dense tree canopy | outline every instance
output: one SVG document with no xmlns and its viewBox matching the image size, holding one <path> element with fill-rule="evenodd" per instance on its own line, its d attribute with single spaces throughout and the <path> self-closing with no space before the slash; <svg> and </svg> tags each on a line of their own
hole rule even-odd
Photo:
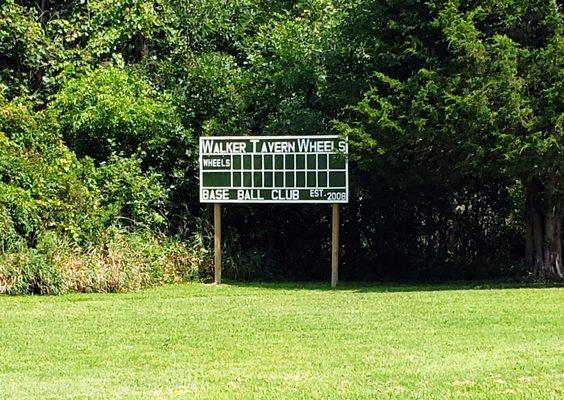
<svg viewBox="0 0 564 400">
<path fill-rule="evenodd" d="M 182 240 L 209 240 L 209 209 L 198 202 L 197 141 L 200 135 L 265 135 L 338 133 L 348 136 L 351 146 L 351 203 L 343 209 L 344 277 L 351 279 L 392 279 L 467 278 L 530 275 L 539 278 L 562 278 L 564 129 L 563 14 L 557 0 L 429 0 L 333 0 L 263 1 L 93 0 L 51 1 L 3 0 L 0 4 L 0 157 L 0 241 L 5 252 L 15 242 L 34 248 L 37 236 L 50 230 L 83 244 L 113 226 L 130 231 L 143 228 Z M 251 207 L 234 206 L 225 208 L 227 273 L 236 278 L 276 277 L 315 279 L 326 277 L 329 239 L 329 209 L 321 206 L 261 206 Z"/>
</svg>

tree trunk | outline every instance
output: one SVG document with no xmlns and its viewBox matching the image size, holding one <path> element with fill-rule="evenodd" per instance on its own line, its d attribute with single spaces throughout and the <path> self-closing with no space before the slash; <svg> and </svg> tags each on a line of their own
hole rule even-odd
<svg viewBox="0 0 564 400">
<path fill-rule="evenodd" d="M 552 277 L 564 278 L 564 272 L 562 262 L 561 227 L 561 199 L 557 198 L 556 204 L 549 206 L 546 215 L 544 245 L 544 257 L 546 272 L 547 276 Z"/>
<path fill-rule="evenodd" d="M 526 236 L 526 263 L 529 267 L 534 265 L 534 257 L 535 253 L 534 242 L 534 235 L 533 212 L 534 205 L 533 202 L 532 194 L 527 185 L 526 195 L 526 199 L 525 208 L 526 216 L 525 218 L 526 228 L 525 232 Z"/>
<path fill-rule="evenodd" d="M 561 195 L 548 204 L 544 201 L 545 187 L 539 177 L 533 177 L 526 183 L 526 261 L 536 279 L 556 279 L 564 277 L 564 269 L 562 263 L 562 229 L 561 231 L 563 213 Z"/>
</svg>

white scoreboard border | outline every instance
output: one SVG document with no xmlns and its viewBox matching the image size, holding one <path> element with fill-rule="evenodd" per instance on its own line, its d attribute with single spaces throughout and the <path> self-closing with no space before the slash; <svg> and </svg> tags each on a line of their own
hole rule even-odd
<svg viewBox="0 0 564 400">
<path fill-rule="evenodd" d="M 200 203 L 219 203 L 223 204 L 228 203 L 251 204 L 272 203 L 278 204 L 317 203 L 335 204 L 336 203 L 348 203 L 349 199 L 349 180 L 348 157 L 349 150 L 348 143 L 348 139 L 337 135 L 286 135 L 282 136 L 201 136 L 199 139 L 199 199 Z M 261 140 L 292 139 L 305 139 L 303 138 L 318 139 L 344 139 L 347 144 L 347 156 L 345 160 L 345 200 L 285 200 L 287 201 L 273 200 L 202 200 L 202 189 L 203 176 L 202 159 L 203 155 L 201 151 L 202 147 L 202 141 L 211 139 L 216 140 L 250 140 L 257 139 Z M 295 188 L 273 188 L 272 190 L 302 190 L 331 189 L 329 188 Z M 254 189 L 251 188 L 243 190 L 270 190 L 268 189 Z M 229 190 L 238 190 L 234 188 L 229 188 Z"/>
</svg>

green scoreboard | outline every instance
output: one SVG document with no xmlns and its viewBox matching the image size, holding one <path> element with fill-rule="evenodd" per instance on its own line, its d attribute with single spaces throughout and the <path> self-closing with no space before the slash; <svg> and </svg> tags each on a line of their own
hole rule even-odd
<svg viewBox="0 0 564 400">
<path fill-rule="evenodd" d="M 200 201 L 207 203 L 348 203 L 348 145 L 345 139 L 338 136 L 240 136 L 236 137 L 200 137 Z"/>
</svg>

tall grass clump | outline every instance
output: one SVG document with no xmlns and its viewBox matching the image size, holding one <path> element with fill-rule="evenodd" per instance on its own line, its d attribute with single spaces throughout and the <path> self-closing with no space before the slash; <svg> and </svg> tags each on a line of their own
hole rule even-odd
<svg viewBox="0 0 564 400">
<path fill-rule="evenodd" d="M 156 235 L 150 232 L 115 232 L 109 233 L 95 245 L 85 249 L 69 240 L 52 235 L 40 240 L 37 248 L 20 247 L 0 254 L 0 293 L 15 295 L 20 294 L 57 294 L 71 292 L 125 292 L 161 284 L 203 279 L 208 273 L 209 258 L 204 249 L 187 245 L 179 240 Z"/>
</svg>

